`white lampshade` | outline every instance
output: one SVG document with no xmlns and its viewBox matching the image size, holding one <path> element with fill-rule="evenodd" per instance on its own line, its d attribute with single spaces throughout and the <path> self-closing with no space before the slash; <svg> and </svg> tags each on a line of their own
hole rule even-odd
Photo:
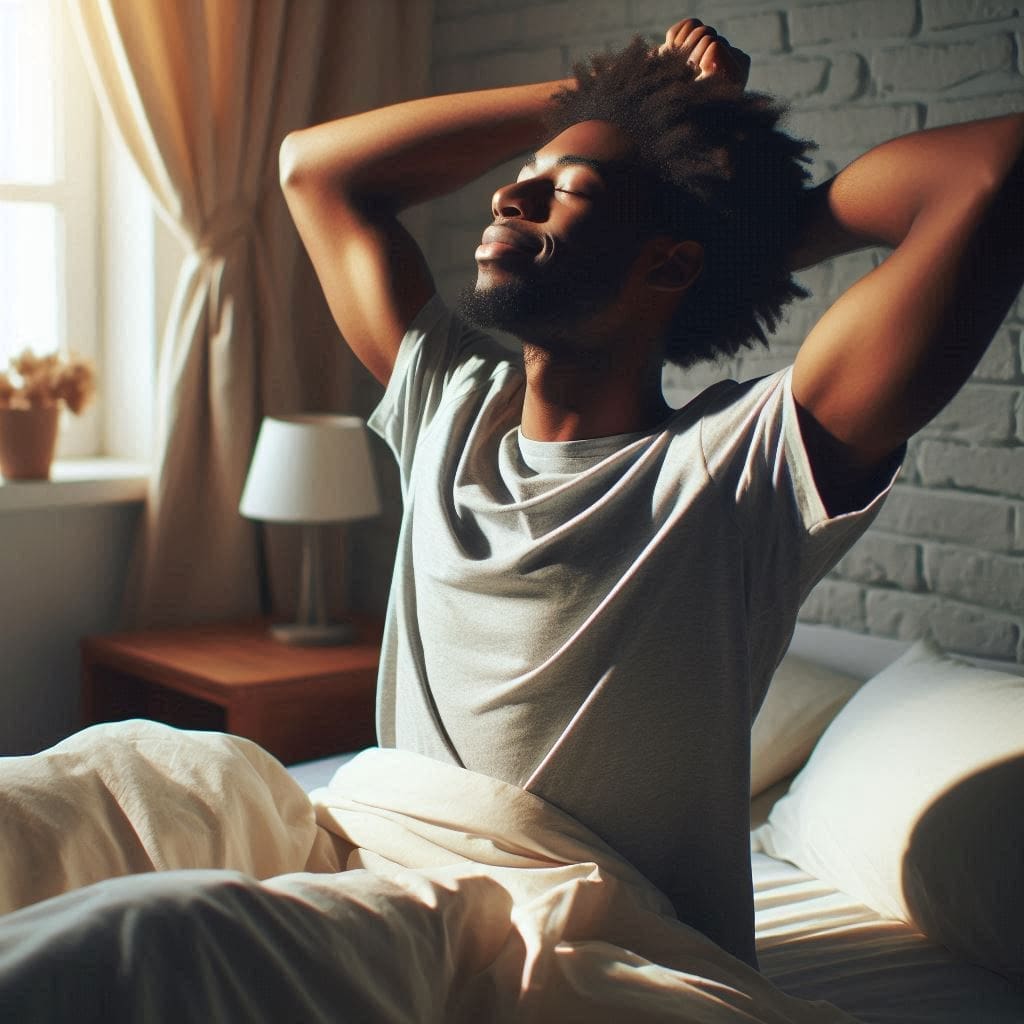
<svg viewBox="0 0 1024 1024">
<path fill-rule="evenodd" d="M 318 523 L 349 521 L 376 515 L 380 510 L 380 501 L 372 465 L 364 420 L 353 416 L 300 414 L 263 420 L 240 504 L 240 512 L 249 518 L 275 522 Z"/>
</svg>

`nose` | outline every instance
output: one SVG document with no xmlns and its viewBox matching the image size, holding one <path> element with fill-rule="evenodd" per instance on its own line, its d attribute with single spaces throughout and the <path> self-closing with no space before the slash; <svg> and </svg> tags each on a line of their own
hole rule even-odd
<svg viewBox="0 0 1024 1024">
<path fill-rule="evenodd" d="M 519 218 L 538 221 L 546 219 L 546 204 L 544 183 L 535 179 L 525 179 L 501 187 L 493 194 L 491 206 L 492 214 L 495 218 Z"/>
</svg>

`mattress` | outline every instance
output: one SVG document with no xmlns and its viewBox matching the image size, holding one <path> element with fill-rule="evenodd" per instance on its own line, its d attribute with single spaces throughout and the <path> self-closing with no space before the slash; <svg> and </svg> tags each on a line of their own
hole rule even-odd
<svg viewBox="0 0 1024 1024">
<path fill-rule="evenodd" d="M 307 794 L 314 789 L 328 784 L 338 768 L 356 756 L 357 752 L 339 754 L 315 760 L 291 765 L 287 767 L 287 771 L 299 784 Z"/>
<path fill-rule="evenodd" d="M 807 999 L 826 999 L 867 1024 L 1020 1024 L 1024 1021 L 1024 995 L 995 973 L 964 963 L 902 922 L 882 918 L 874 912 L 790 864 L 754 852 L 752 862 L 755 893 L 755 926 L 761 971 L 783 990 Z"/>
</svg>

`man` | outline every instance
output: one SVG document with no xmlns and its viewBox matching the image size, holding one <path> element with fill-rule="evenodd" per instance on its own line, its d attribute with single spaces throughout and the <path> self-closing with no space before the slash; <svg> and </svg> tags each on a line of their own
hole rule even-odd
<svg viewBox="0 0 1024 1024">
<path fill-rule="evenodd" d="M 1019 210 L 1023 119 L 1017 116 L 923 132 L 880 146 L 818 189 L 803 189 L 805 145 L 777 131 L 778 112 L 765 97 L 742 95 L 746 58 L 695 18 L 673 25 L 657 55 L 638 41 L 622 54 L 602 57 L 571 81 L 420 100 L 313 128 L 287 139 L 281 158 L 286 197 L 345 341 L 388 390 L 371 423 L 392 445 L 401 466 L 405 506 L 377 706 L 380 743 L 420 752 L 525 787 L 589 826 L 669 895 L 679 916 L 740 957 L 754 963 L 747 827 L 750 722 L 789 640 L 801 600 L 868 525 L 893 477 L 907 438 L 937 412 L 966 380 L 1020 285 Z M 889 259 L 841 297 L 809 335 L 791 370 L 747 385 L 721 384 L 676 413 L 667 407 L 659 385 L 664 360 L 688 364 L 762 339 L 796 289 L 789 271 L 876 242 L 896 249 Z M 440 305 L 422 255 L 396 218 L 401 209 L 456 189 L 501 162 L 537 147 L 515 181 L 497 191 L 476 257 L 479 276 L 462 309 L 476 323 L 516 333 L 523 343 L 522 367 Z"/>
<path fill-rule="evenodd" d="M 938 411 L 968 376 L 1021 283 L 1020 214 L 1024 117 L 1014 116 L 907 136 L 875 149 L 818 190 L 803 190 L 802 144 L 777 131 L 778 112 L 765 97 L 744 96 L 745 58 L 693 18 L 671 27 L 657 55 L 638 43 L 564 82 L 418 100 L 290 135 L 281 153 L 285 194 L 345 340 L 387 389 L 371 423 L 397 451 L 406 503 L 384 650 L 378 713 L 379 741 L 471 777 L 527 813 L 493 841 L 465 840 L 515 859 L 530 840 L 524 821 L 558 819 L 555 833 L 572 846 L 581 824 L 665 893 L 680 918 L 750 965 L 754 963 L 747 825 L 750 723 L 808 590 L 864 529 L 888 490 L 908 436 Z M 456 1019 L 448 993 L 455 977 L 481 1002 L 461 1004 L 467 1014 L 494 996 L 548 999 L 546 1019 L 579 1019 L 589 997 L 617 1020 L 661 971 L 634 954 L 648 929 L 667 958 L 689 930 L 667 919 L 651 893 L 613 971 L 587 958 L 609 937 L 582 929 L 580 957 L 543 957 L 511 927 L 504 888 L 468 865 L 477 914 L 506 921 L 495 948 L 477 947 L 467 900 L 454 900 L 430 813 L 420 823 L 424 875 L 388 874 L 386 854 L 331 843 L 312 827 L 310 806 L 277 780 L 268 758 L 246 747 L 246 772 L 220 746 L 204 744 L 212 765 L 190 762 L 187 741 L 135 727 L 106 739 L 110 759 L 130 766 L 102 789 L 109 819 L 96 860 L 110 875 L 177 866 L 239 867 L 243 872 L 139 876 L 80 889 L 7 915 L 0 927 L 0 1010 L 45 1010 L 45 1019 L 252 1019 Z M 663 360 L 688 364 L 762 339 L 796 289 L 790 270 L 877 241 L 895 247 L 892 257 L 840 299 L 813 330 L 791 369 L 745 385 L 725 381 L 674 412 L 659 391 Z M 477 254 L 478 282 L 464 302 L 466 316 L 520 335 L 524 359 L 515 360 L 437 300 L 423 257 L 396 217 L 405 206 L 449 192 L 515 155 L 531 151 L 516 181 L 498 190 Z M 96 742 L 82 735 L 52 757 L 7 772 L 8 801 L 30 825 L 0 870 L 14 907 L 94 879 L 33 869 L 48 858 L 55 826 L 31 814 L 66 786 L 59 824 L 80 837 L 74 773 L 54 763 L 96 761 Z M 231 856 L 205 847 L 211 807 L 167 798 L 174 822 L 140 828 L 133 814 L 153 791 L 133 788 L 133 772 L 168 762 L 213 801 L 218 784 L 233 794 Z M 581 886 L 548 892 L 533 910 L 579 924 L 603 884 L 585 871 Z M 584 866 L 554 857 L 553 845 L 511 887 Z M 349 867 L 385 864 L 383 882 L 368 889 Z M 727 966 L 708 983 L 715 1008 L 725 1007 Z M 373 970 L 394 952 L 404 969 L 378 984 Z M 257 884 L 252 878 L 300 870 L 323 873 Z M 682 976 L 672 976 L 659 1007 L 674 1007 Z M 439 795 L 405 773 L 414 800 Z M 638 877 L 615 858 L 607 862 L 638 892 Z M 443 1008 L 410 1016 L 418 998 Z M 729 1004 L 749 1020 L 744 995 Z"/>
</svg>

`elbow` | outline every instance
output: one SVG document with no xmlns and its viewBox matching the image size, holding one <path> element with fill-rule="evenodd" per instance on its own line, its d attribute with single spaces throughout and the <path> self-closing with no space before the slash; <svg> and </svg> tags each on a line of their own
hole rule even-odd
<svg viewBox="0 0 1024 1024">
<path fill-rule="evenodd" d="M 994 200 L 1003 189 L 1012 170 L 994 160 L 979 161 L 978 165 L 972 169 L 973 173 L 962 176 L 960 183 L 961 194 L 971 198 L 979 205 L 986 206 Z"/>
<path fill-rule="evenodd" d="M 987 145 L 972 147 L 973 165 L 965 180 L 979 198 L 992 198 L 1008 190 L 1019 192 L 1024 161 L 1024 115 L 1018 114 L 988 120 L 982 123 L 987 132 L 984 138 Z"/>
<path fill-rule="evenodd" d="M 307 176 L 303 156 L 304 149 L 301 138 L 302 131 L 294 131 L 285 136 L 279 150 L 279 179 L 282 189 L 286 192 L 295 190 Z"/>
<path fill-rule="evenodd" d="M 326 145 L 326 141 L 317 127 L 292 131 L 286 135 L 279 149 L 278 161 L 279 183 L 286 197 L 299 195 L 316 196 L 351 197 L 352 163 L 345 154 Z"/>
</svg>

